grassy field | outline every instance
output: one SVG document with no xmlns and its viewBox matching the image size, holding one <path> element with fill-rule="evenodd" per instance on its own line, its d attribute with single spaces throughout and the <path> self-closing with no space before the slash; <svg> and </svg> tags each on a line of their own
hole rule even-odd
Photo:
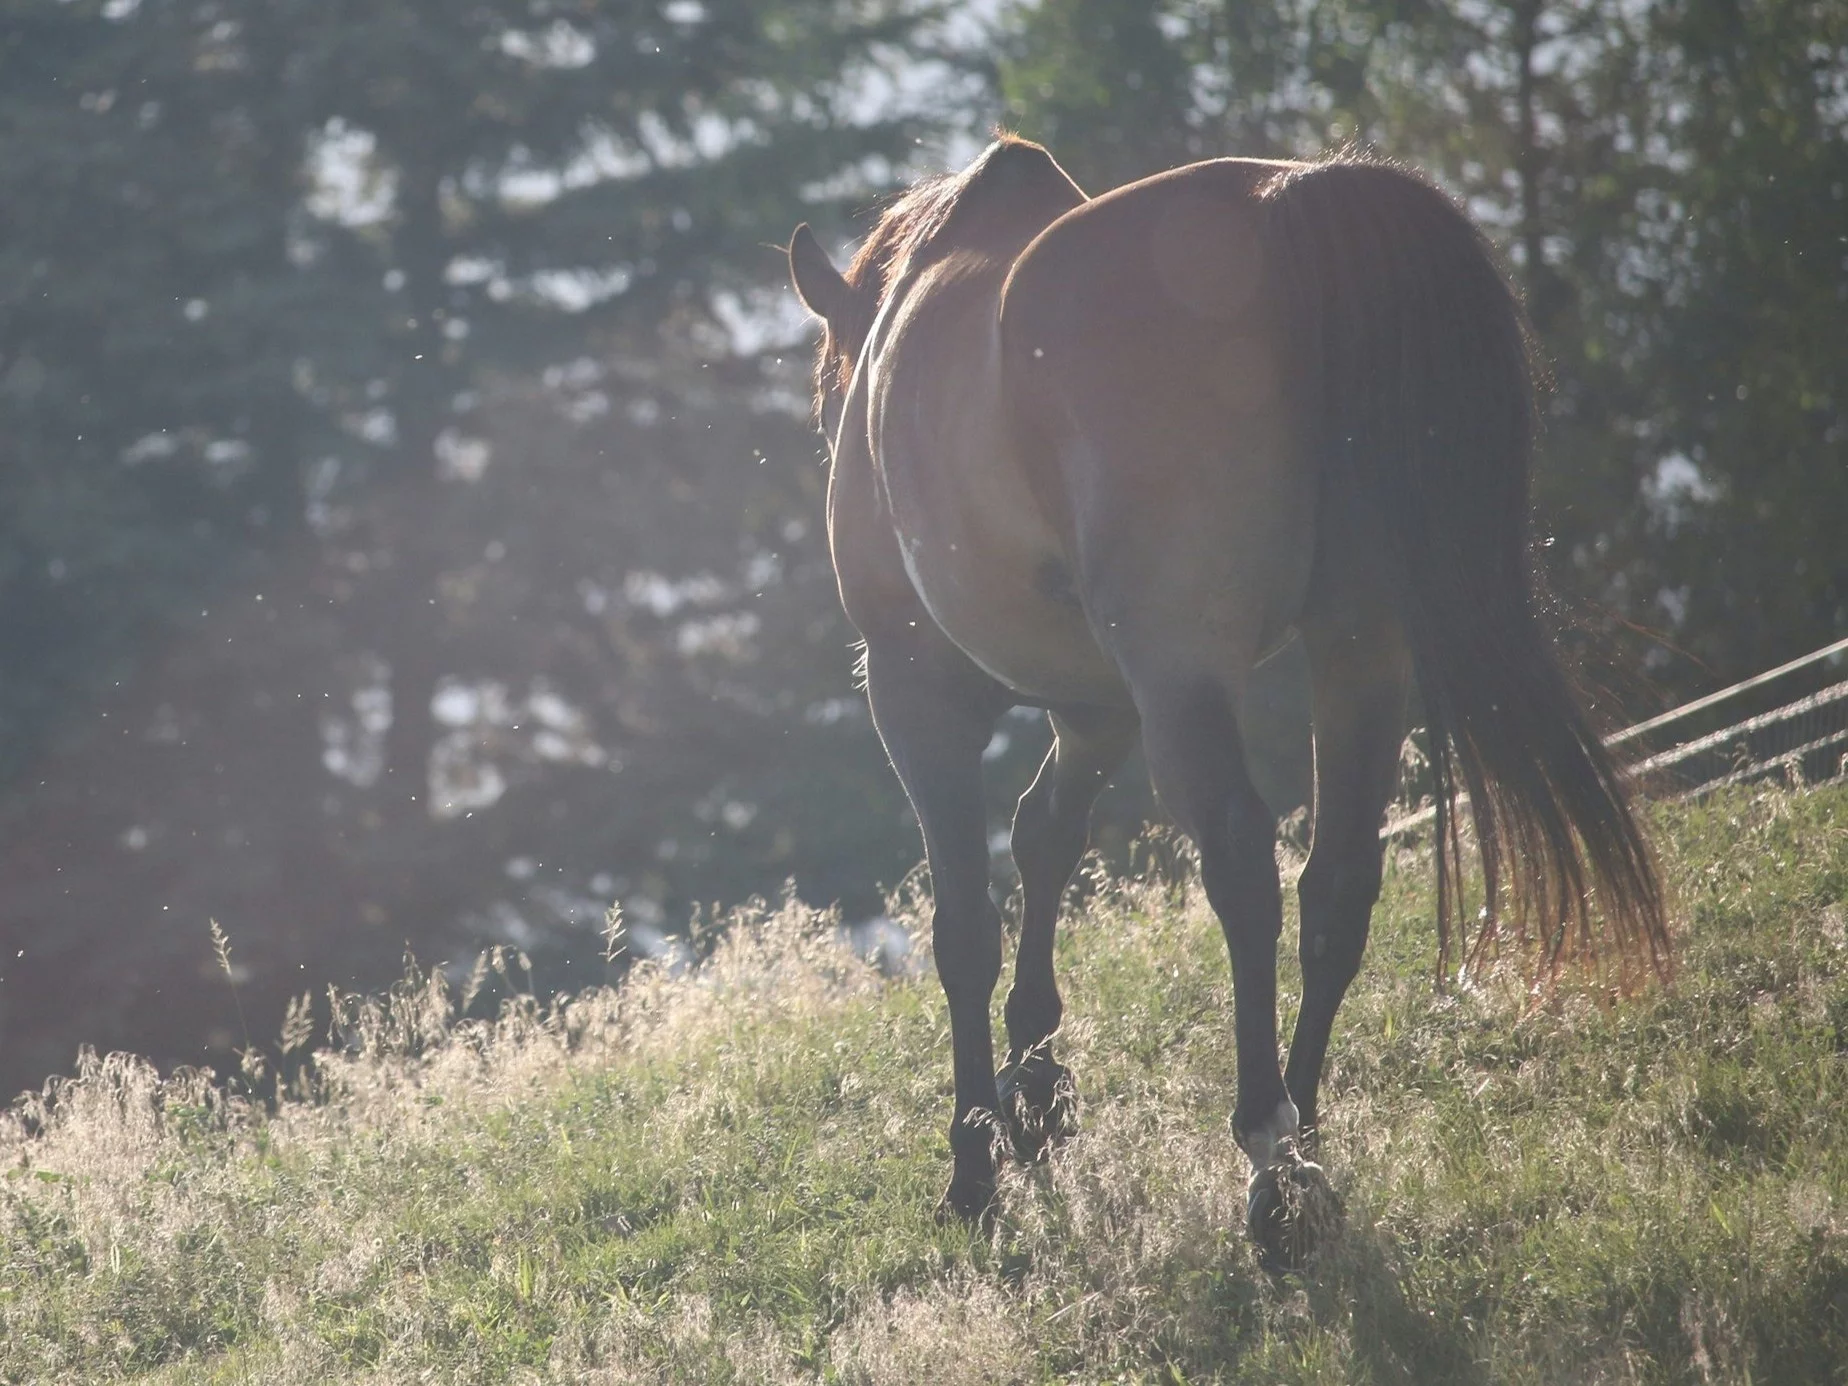
<svg viewBox="0 0 1848 1386">
<path fill-rule="evenodd" d="M 829 920 L 797 906 L 746 914 L 693 977 L 654 977 L 550 1011 L 514 1003 L 494 1023 L 459 1021 L 441 988 L 426 984 L 350 1012 L 343 1052 L 320 1055 L 301 1090 L 269 1108 L 119 1057 L 88 1066 L 50 1108 L 20 1108 L 0 1133 L 0 1380 L 194 1382 L 446 1381 L 1201 1382 L 1848 1382 L 1848 791 L 1742 793 L 1657 817 L 1681 937 L 1677 983 L 1615 1005 L 1572 985 L 1535 1004 L 1510 966 L 1458 995 L 1434 992 L 1427 863 L 1409 853 L 1393 864 L 1368 967 L 1342 1015 L 1325 1103 L 1329 1170 L 1349 1210 L 1345 1233 L 1300 1280 L 1260 1272 L 1240 1233 L 1245 1169 L 1225 1127 L 1232 1094 L 1228 972 L 1217 928 L 1195 886 L 1103 880 L 1062 934 L 1060 967 L 1069 1006 L 1063 1048 L 1082 1090 L 1084 1132 L 1043 1169 L 1007 1171 L 993 1238 L 932 1224 L 946 1159 L 949 1041 L 935 979 L 885 980 L 838 948 Z"/>
</svg>

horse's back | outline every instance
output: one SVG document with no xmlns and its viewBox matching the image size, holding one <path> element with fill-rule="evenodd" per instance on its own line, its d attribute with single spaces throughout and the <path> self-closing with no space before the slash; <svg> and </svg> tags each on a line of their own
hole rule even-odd
<svg viewBox="0 0 1848 1386">
<path fill-rule="evenodd" d="M 1152 306 L 1164 301 L 1195 316 L 1225 320 L 1239 315 L 1250 301 L 1257 283 L 1254 265 L 1260 190 L 1275 175 L 1298 166 L 1280 161 L 1228 158 L 1188 165 L 1127 184 L 1072 208 L 1048 225 L 1019 257 L 1009 276 L 1004 314 L 1014 332 L 1058 331 L 1058 307 L 1084 307 L 1088 321 L 1102 313 L 1145 318 Z M 1067 290 L 1082 285 L 1082 304 L 1072 303 Z"/>
</svg>

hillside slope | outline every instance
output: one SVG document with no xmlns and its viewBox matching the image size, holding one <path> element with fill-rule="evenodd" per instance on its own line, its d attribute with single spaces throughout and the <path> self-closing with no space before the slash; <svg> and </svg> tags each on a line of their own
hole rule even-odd
<svg viewBox="0 0 1848 1386">
<path fill-rule="evenodd" d="M 934 978 L 886 980 L 839 949 L 829 920 L 796 906 L 745 914 L 697 974 L 587 996 L 552 1014 L 515 1003 L 493 1024 L 458 1021 L 440 986 L 416 986 L 348 1014 L 347 1043 L 270 1113 L 195 1079 L 162 1083 L 135 1061 L 112 1057 L 0 1128 L 0 1381 L 316 1382 L 321 1381 L 1329 1382 L 1843 1381 L 1848 1360 L 1848 790 L 1736 794 L 1656 815 L 1682 937 L 1677 984 L 1610 1006 L 1571 986 L 1533 1006 L 1510 968 L 1450 997 L 1432 989 L 1428 862 L 1407 852 L 1393 865 L 1369 963 L 1338 1025 L 1326 1106 L 1328 1165 L 1349 1209 L 1346 1236 L 1300 1281 L 1261 1274 L 1240 1234 L 1245 1171 L 1224 1124 L 1231 1102 L 1229 979 L 1218 929 L 1193 885 L 1101 881 L 1060 939 L 1067 1017 L 1062 1053 L 1079 1075 L 1085 1131 L 1045 1168 L 1004 1174 L 1004 1212 L 992 1241 L 930 1221 L 943 1172 L 949 1077 L 946 1021 Z"/>
</svg>

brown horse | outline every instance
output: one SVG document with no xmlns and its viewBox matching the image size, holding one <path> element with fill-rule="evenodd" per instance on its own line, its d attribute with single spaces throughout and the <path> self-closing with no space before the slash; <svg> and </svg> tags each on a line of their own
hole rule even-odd
<svg viewBox="0 0 1848 1386">
<path fill-rule="evenodd" d="M 1381 878 L 1380 819 L 1394 789 L 1411 679 L 1419 685 L 1437 786 L 1440 968 L 1462 879 L 1454 796 L 1466 789 L 1487 888 L 1486 929 L 1504 883 L 1554 959 L 1614 940 L 1622 956 L 1661 958 L 1666 936 L 1659 883 L 1612 766 L 1556 662 L 1536 611 L 1527 537 L 1535 378 L 1523 314 L 1482 237 L 1442 193 L 1401 167 L 1346 154 L 1307 164 L 1225 158 L 1177 169 L 1089 200 L 1041 146 L 1003 138 L 960 174 L 916 186 L 888 209 L 843 276 L 802 226 L 788 251 L 797 294 L 825 323 L 817 401 L 833 424 L 829 528 L 842 601 L 863 639 L 873 719 L 921 822 L 935 897 L 934 950 L 952 1021 L 955 1099 L 946 1212 L 980 1218 L 995 1198 L 996 1117 L 1027 1160 L 1070 1129 L 1071 1078 L 1050 1053 L 1063 1008 L 1052 969 L 1059 900 L 1085 848 L 1091 804 L 1139 730 L 1157 794 L 1198 848 L 1204 885 L 1232 955 L 1239 1085 L 1231 1129 L 1254 1166 L 1251 1231 L 1287 1260 L 1289 1189 L 1311 1179 L 1318 1087 L 1335 1012 L 1360 963 Z M 1236 713 L 1252 667 L 1294 631 L 1310 656 L 1316 775 L 1312 850 L 1299 883 L 1304 997 L 1285 1067 L 1279 1067 L 1275 972 L 1282 911 L 1272 818 L 1249 778 Z M 1007 1057 L 996 1076 L 988 1010 L 1002 964 L 1002 921 L 990 896 L 981 761 L 995 718 L 1013 704 L 1045 707 L 1056 739 L 1012 826 L 1023 899 L 1015 977 L 1006 1001 Z M 1602 929 L 1585 900 L 1596 885 Z"/>
</svg>

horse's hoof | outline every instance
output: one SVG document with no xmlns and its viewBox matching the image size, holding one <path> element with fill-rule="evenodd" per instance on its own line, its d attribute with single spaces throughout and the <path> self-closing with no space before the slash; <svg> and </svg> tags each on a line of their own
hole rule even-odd
<svg viewBox="0 0 1848 1386">
<path fill-rule="evenodd" d="M 952 1180 L 935 1211 L 935 1219 L 939 1225 L 957 1224 L 978 1229 L 985 1233 L 992 1230 L 996 1214 L 996 1184 L 992 1178 L 985 1180 L 958 1176 Z"/>
<path fill-rule="evenodd" d="M 1054 1061 L 1046 1048 L 1042 1047 L 1029 1051 L 1025 1057 L 1002 1068 L 996 1080 L 1001 1114 L 1015 1158 L 1026 1165 L 1043 1161 L 1051 1147 L 1077 1134 L 1077 1093 L 1070 1070 Z"/>
<path fill-rule="evenodd" d="M 1342 1207 L 1321 1166 L 1302 1158 L 1292 1146 L 1286 1146 L 1282 1159 L 1254 1174 L 1248 1188 L 1247 1231 L 1257 1251 L 1261 1268 L 1276 1275 L 1299 1272 L 1342 1222 Z"/>
</svg>

